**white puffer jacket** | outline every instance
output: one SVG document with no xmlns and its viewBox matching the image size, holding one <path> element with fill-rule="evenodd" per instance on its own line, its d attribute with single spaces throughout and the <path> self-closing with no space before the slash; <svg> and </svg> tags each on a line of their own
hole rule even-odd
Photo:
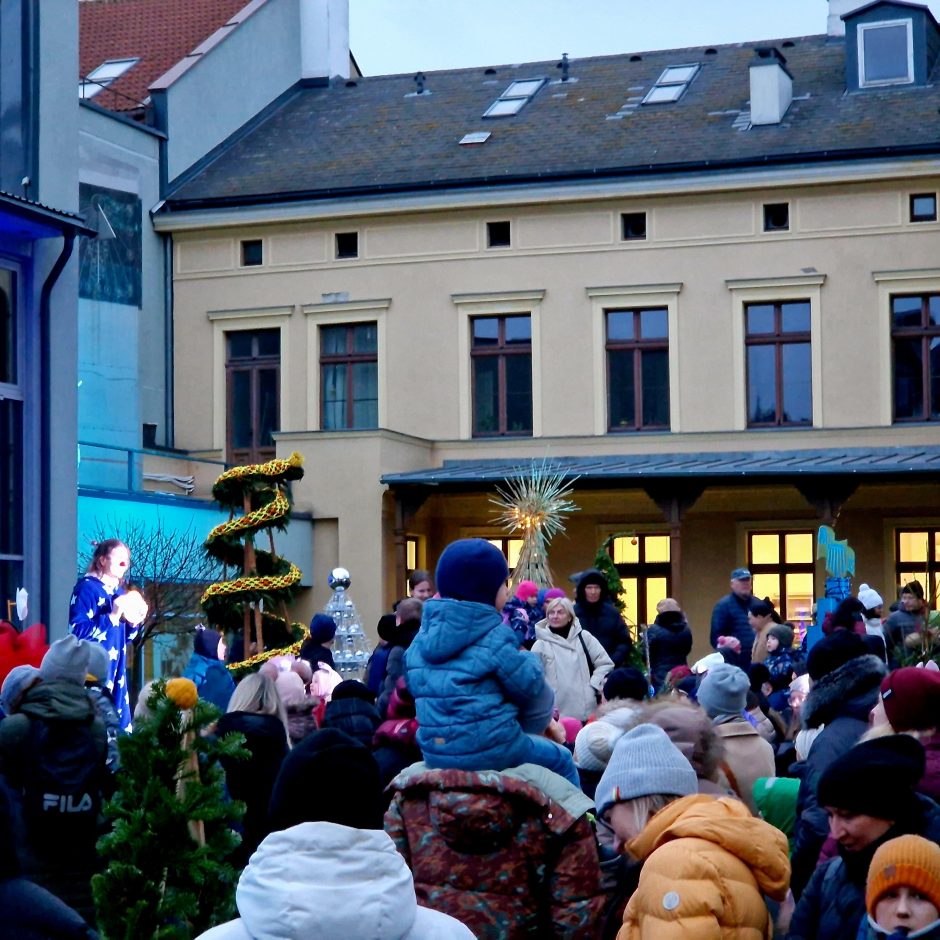
<svg viewBox="0 0 940 940">
<path fill-rule="evenodd" d="M 614 668 L 614 664 L 598 640 L 582 628 L 576 617 L 571 624 L 567 638 L 555 633 L 549 628 L 547 619 L 540 621 L 535 628 L 536 640 L 531 650 L 542 660 L 546 682 L 554 689 L 556 696 L 556 705 L 561 715 L 573 717 L 583 721 L 593 712 L 597 704 L 596 694 L 602 691 L 606 676 Z M 593 671 L 589 668 L 588 657 L 593 665 Z"/>
<path fill-rule="evenodd" d="M 333 938 L 345 940 L 473 940 L 474 935 L 468 928 L 451 916 L 418 906 L 411 873 L 386 832 L 356 829 L 325 822 L 310 822 L 265 837 L 239 879 L 236 897 L 240 918 L 204 932 L 197 940 L 308 940 L 312 938 Z"/>
</svg>

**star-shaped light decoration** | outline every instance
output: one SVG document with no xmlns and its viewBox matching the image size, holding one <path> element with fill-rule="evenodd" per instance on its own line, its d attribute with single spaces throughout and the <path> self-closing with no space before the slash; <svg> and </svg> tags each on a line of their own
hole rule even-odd
<svg viewBox="0 0 940 940">
<path fill-rule="evenodd" d="M 513 535 L 522 534 L 523 544 L 512 578 L 513 588 L 522 580 L 531 580 L 541 587 L 550 587 L 553 583 L 547 555 L 548 543 L 557 533 L 565 530 L 564 517 L 580 508 L 570 499 L 577 477 L 569 479 L 563 471 L 556 470 L 546 458 L 539 462 L 533 460 L 528 467 L 520 467 L 506 480 L 503 487 L 496 486 L 498 497 L 489 500 L 503 511 L 493 520 Z"/>
</svg>

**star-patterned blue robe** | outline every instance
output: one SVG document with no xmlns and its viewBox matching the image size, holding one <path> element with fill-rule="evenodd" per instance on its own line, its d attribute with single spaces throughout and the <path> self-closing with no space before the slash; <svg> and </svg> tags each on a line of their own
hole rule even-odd
<svg viewBox="0 0 940 940">
<path fill-rule="evenodd" d="M 132 731 L 132 716 L 128 697 L 126 667 L 126 646 L 137 635 L 139 628 L 122 621 L 115 625 L 110 621 L 114 599 L 126 592 L 120 587 L 112 591 L 97 577 L 86 575 L 77 582 L 73 590 L 70 601 L 69 618 L 70 630 L 76 637 L 100 643 L 108 650 L 110 662 L 109 674 L 106 684 L 112 695 L 122 731 Z"/>
</svg>

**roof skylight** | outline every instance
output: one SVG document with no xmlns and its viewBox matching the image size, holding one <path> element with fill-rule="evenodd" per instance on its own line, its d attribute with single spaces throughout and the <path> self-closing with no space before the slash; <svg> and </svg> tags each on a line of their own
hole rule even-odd
<svg viewBox="0 0 940 940">
<path fill-rule="evenodd" d="M 517 114 L 531 98 L 535 95 L 545 82 L 544 78 L 513 81 L 493 104 L 483 114 L 484 118 L 508 116 Z"/>
<path fill-rule="evenodd" d="M 667 103 L 678 101 L 701 67 L 697 64 L 669 66 L 664 70 L 643 100 L 642 104 Z"/>
<path fill-rule="evenodd" d="M 107 60 L 91 72 L 80 81 L 79 92 L 79 98 L 88 99 L 92 98 L 119 78 L 138 62 L 138 58 Z"/>
</svg>

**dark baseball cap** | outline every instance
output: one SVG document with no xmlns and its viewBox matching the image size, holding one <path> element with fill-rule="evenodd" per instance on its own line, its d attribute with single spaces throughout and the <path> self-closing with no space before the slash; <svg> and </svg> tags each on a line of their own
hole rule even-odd
<svg viewBox="0 0 940 940">
<path fill-rule="evenodd" d="M 731 579 L 740 580 L 750 580 L 752 577 L 751 572 L 746 568 L 740 567 L 734 569 L 731 573 Z"/>
</svg>

